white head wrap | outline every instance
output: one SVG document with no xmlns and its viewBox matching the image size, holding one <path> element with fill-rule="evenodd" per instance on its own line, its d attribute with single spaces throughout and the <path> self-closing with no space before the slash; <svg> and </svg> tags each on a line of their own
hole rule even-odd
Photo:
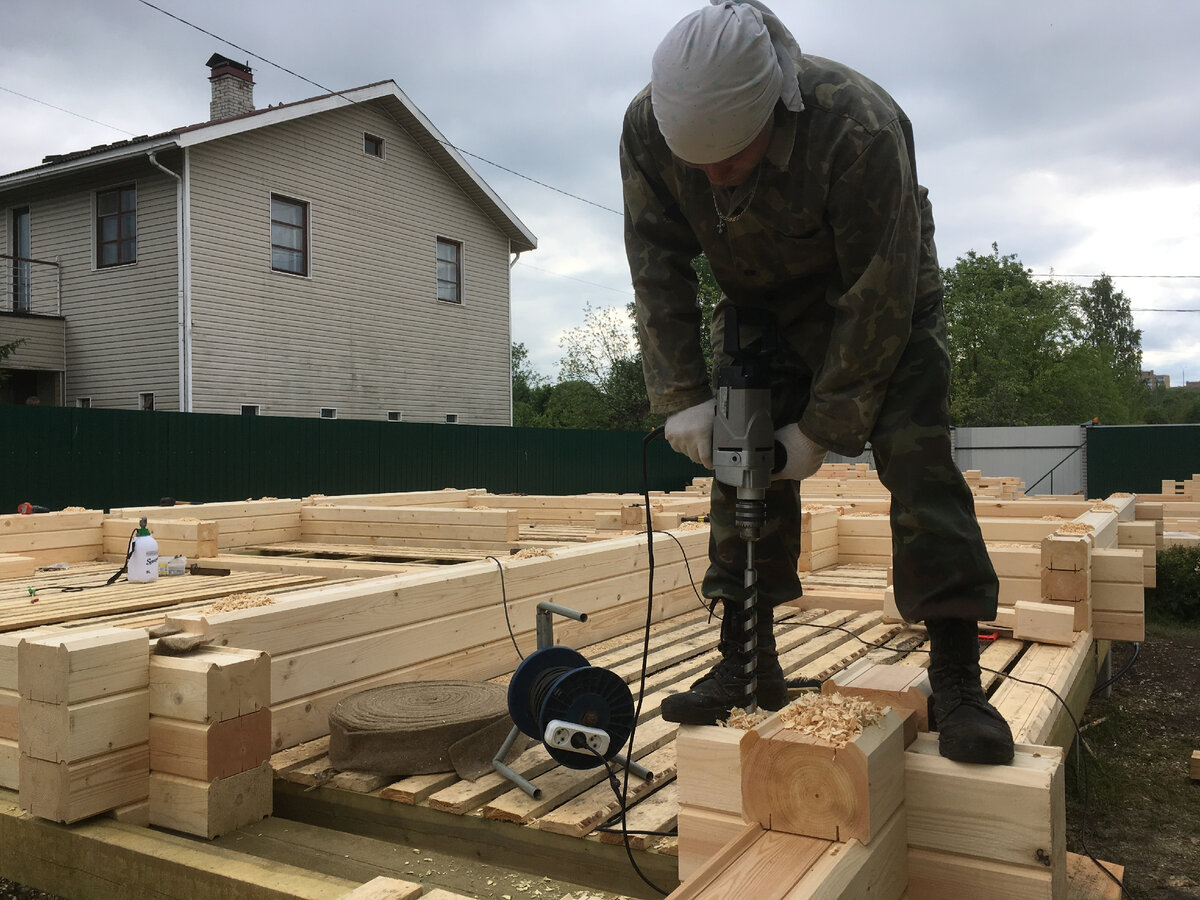
<svg viewBox="0 0 1200 900">
<path fill-rule="evenodd" d="M 710 0 L 711 5 L 685 17 L 665 37 L 653 56 L 651 88 L 654 112 L 660 129 L 672 153 L 686 162 L 700 164 L 715 163 L 734 155 L 751 143 L 767 122 L 778 99 L 793 112 L 804 108 L 796 78 L 801 52 L 794 38 L 769 8 L 756 0 Z"/>
</svg>

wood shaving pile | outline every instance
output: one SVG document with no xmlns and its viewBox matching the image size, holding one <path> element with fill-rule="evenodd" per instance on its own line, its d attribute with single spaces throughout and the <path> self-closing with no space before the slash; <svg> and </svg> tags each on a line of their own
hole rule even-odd
<svg viewBox="0 0 1200 900">
<path fill-rule="evenodd" d="M 748 713 L 740 708 L 735 708 L 730 710 L 728 717 L 723 720 L 718 720 L 717 725 L 724 727 L 742 730 L 750 730 L 764 721 L 772 714 L 760 709 L 752 713 Z"/>
<path fill-rule="evenodd" d="M 1131 493 L 1125 492 L 1118 492 L 1110 495 L 1110 497 L 1121 498 L 1127 498 L 1135 495 Z"/>
<path fill-rule="evenodd" d="M 1105 502 L 1097 503 L 1091 507 L 1091 511 L 1098 512 L 1117 511 L 1118 507 L 1116 505 Z"/>
<path fill-rule="evenodd" d="M 838 748 L 844 747 L 862 734 L 864 729 L 876 723 L 883 713 L 883 707 L 868 700 L 841 694 L 824 694 L 812 692 L 803 694 L 778 713 L 780 724 L 784 727 L 829 743 Z M 764 722 L 771 714 L 760 710 L 750 714 L 735 708 L 726 720 L 718 722 L 720 726 L 748 730 Z"/>
<path fill-rule="evenodd" d="M 525 559 L 539 557 L 552 557 L 553 555 L 550 551 L 544 548 L 525 548 L 510 556 L 509 559 Z"/>
<path fill-rule="evenodd" d="M 217 613 L 260 607 L 274 604 L 275 600 L 268 595 L 253 593 L 236 593 L 217 601 L 210 607 L 202 612 Z"/>
<path fill-rule="evenodd" d="M 865 511 L 849 511 L 842 514 L 845 517 L 878 517 L 884 514 Z"/>
<path fill-rule="evenodd" d="M 1070 522 L 1061 526 L 1056 533 L 1060 534 L 1077 535 L 1084 535 L 1092 533 L 1095 529 L 1092 525 L 1086 523 Z"/>
<path fill-rule="evenodd" d="M 85 507 L 75 506 L 69 506 L 63 508 L 62 512 L 80 512 L 87 511 Z"/>
<path fill-rule="evenodd" d="M 678 530 L 685 531 L 693 531 L 707 529 L 709 526 L 707 522 L 691 521 L 683 521 L 680 525 Z"/>
<path fill-rule="evenodd" d="M 1045 515 L 1040 518 L 1045 521 L 1064 521 L 1064 517 L 1056 515 Z"/>
<path fill-rule="evenodd" d="M 829 694 L 805 693 L 779 712 L 782 726 L 831 743 L 840 748 L 845 746 L 863 733 L 864 729 L 876 723 L 882 715 L 884 707 L 865 699 L 837 693 Z"/>
</svg>

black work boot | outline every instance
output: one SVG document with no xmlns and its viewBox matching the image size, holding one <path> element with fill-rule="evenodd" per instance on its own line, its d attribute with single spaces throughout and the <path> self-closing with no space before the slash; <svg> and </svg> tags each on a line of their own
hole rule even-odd
<svg viewBox="0 0 1200 900">
<path fill-rule="evenodd" d="M 731 709 L 745 707 L 747 678 L 745 668 L 749 658 L 742 648 L 742 612 L 740 604 L 726 600 L 718 648 L 723 658 L 712 670 L 691 685 L 690 690 L 665 697 L 661 705 L 662 716 L 666 721 L 696 725 L 711 725 L 726 717 Z M 773 628 L 773 611 L 768 608 L 758 609 L 756 681 L 756 700 L 759 707 L 769 711 L 781 709 L 787 702 L 787 689 L 778 658 Z"/>
<path fill-rule="evenodd" d="M 977 622 L 964 619 L 932 619 L 925 622 L 931 641 L 931 658 L 929 673 L 933 694 L 933 726 L 938 729 L 940 754 L 955 761 L 988 764 L 1008 764 L 1014 756 L 1014 743 L 1009 725 L 996 709 L 988 703 L 981 687 Z"/>
</svg>

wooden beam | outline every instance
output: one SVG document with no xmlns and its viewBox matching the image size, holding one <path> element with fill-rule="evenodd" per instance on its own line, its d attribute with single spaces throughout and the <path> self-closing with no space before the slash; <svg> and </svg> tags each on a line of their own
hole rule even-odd
<svg viewBox="0 0 1200 900">
<path fill-rule="evenodd" d="M 207 782 L 159 772 L 151 772 L 149 778 L 150 816 L 152 824 L 207 838 L 212 838 L 256 821 L 272 813 L 273 772 L 268 761 L 243 773 Z"/>
<path fill-rule="evenodd" d="M 909 847 L 988 860 L 996 863 L 1052 871 L 1056 897 L 1065 896 L 1065 797 L 1062 753 L 1056 748 L 1019 746 L 1011 766 L 983 766 L 957 763 L 940 756 L 934 735 L 920 735 L 905 754 Z"/>
<path fill-rule="evenodd" d="M 740 745 L 743 811 L 746 818 L 774 831 L 844 842 L 854 838 L 866 845 L 904 800 L 903 731 L 899 717 L 890 711 L 843 747 L 784 726 L 779 713 L 748 732 Z"/>
</svg>

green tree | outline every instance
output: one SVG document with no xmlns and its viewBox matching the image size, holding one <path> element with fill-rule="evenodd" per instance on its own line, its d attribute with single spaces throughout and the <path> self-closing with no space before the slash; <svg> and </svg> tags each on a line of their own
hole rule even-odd
<svg viewBox="0 0 1200 900">
<path fill-rule="evenodd" d="M 0 344 L 0 364 L 20 347 L 24 343 L 24 339 L 20 339 L 6 344 Z M 10 377 L 10 372 L 2 366 L 0 366 L 0 385 Z"/>
<path fill-rule="evenodd" d="M 609 420 L 609 405 L 607 399 L 598 387 L 585 380 L 568 380 L 556 383 L 548 396 L 543 416 L 542 427 L 561 428 L 607 428 Z"/>
<path fill-rule="evenodd" d="M 1109 402 L 1112 408 L 1105 420 L 1115 425 L 1134 421 L 1143 401 L 1144 390 L 1140 376 L 1142 361 L 1141 339 L 1142 331 L 1134 327 L 1130 297 L 1115 289 L 1111 277 L 1103 274 L 1088 287 L 1079 290 L 1078 300 L 1085 326 L 1085 341 L 1111 371 Z"/>
<path fill-rule="evenodd" d="M 522 343 L 514 343 L 511 348 L 512 366 L 512 386 L 513 424 L 518 427 L 542 427 L 546 403 L 552 390 L 545 377 L 535 370 L 529 360 L 528 348 Z"/>
<path fill-rule="evenodd" d="M 1121 318 L 1109 307 L 1120 304 L 1114 298 L 1088 294 L 1069 282 L 1036 281 L 1015 255 L 1001 255 L 995 243 L 989 256 L 970 251 L 943 273 L 946 289 L 947 338 L 952 362 L 951 413 L 955 426 L 1044 425 L 1079 423 L 1098 415 L 1107 422 L 1130 421 L 1124 368 L 1117 368 L 1110 343 Z M 1125 346 L 1141 337 L 1124 333 Z"/>
</svg>

